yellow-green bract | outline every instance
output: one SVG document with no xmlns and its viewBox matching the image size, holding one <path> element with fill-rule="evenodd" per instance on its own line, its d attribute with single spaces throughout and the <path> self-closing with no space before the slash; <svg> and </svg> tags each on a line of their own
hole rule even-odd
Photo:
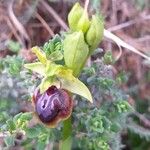
<svg viewBox="0 0 150 150">
<path fill-rule="evenodd" d="M 85 42 L 84 40 L 84 36 L 82 31 L 78 31 L 80 32 L 75 32 L 71 34 L 66 35 L 66 39 L 65 37 L 63 48 L 64 48 L 64 57 L 66 66 L 72 70 L 73 70 L 73 73 L 76 77 L 79 74 L 81 69 L 85 63 L 85 62 L 87 59 L 89 51 L 88 46 Z"/>
</svg>

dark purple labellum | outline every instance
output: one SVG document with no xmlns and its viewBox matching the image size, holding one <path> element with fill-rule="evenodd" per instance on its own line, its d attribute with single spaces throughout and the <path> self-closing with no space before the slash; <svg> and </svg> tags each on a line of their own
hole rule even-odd
<svg viewBox="0 0 150 150">
<path fill-rule="evenodd" d="M 35 106 L 35 110 L 39 118 L 42 122 L 51 126 L 52 124 L 52 126 L 56 124 L 61 120 L 62 120 L 69 117 L 72 111 L 72 101 L 67 91 L 66 91 L 62 89 L 58 89 L 54 86 L 51 86 L 47 91 L 42 94 L 40 94 L 40 90 L 36 90 L 34 93 L 33 100 L 33 102 Z"/>
</svg>

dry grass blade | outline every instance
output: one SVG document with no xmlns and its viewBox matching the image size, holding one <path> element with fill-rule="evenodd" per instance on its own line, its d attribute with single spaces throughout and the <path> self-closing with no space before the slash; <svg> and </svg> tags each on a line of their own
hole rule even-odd
<svg viewBox="0 0 150 150">
<path fill-rule="evenodd" d="M 62 27 L 66 30 L 68 30 L 68 28 L 66 24 L 65 23 L 55 11 L 47 2 L 43 0 L 44 1 L 40 1 L 40 2 L 43 6 L 52 16 L 58 23 L 58 24 L 62 25 L 60 26 Z"/>
<path fill-rule="evenodd" d="M 15 15 L 13 11 L 13 4 L 14 0 L 12 0 L 8 7 L 8 12 L 10 20 L 11 20 L 14 25 L 15 28 L 16 26 L 16 28 L 25 39 L 28 40 L 29 43 L 30 39 L 24 27 L 19 21 Z"/>
<path fill-rule="evenodd" d="M 40 22 L 42 23 L 45 28 L 53 38 L 54 34 L 52 30 L 43 18 L 37 13 L 35 13 L 35 15 Z"/>
<path fill-rule="evenodd" d="M 132 46 L 128 44 L 115 35 L 109 31 L 105 29 L 104 30 L 104 36 L 109 39 L 110 39 L 122 47 L 127 49 L 137 54 L 146 59 L 150 61 L 150 57 L 149 57 L 146 55 L 142 53 L 138 50 Z"/>
</svg>

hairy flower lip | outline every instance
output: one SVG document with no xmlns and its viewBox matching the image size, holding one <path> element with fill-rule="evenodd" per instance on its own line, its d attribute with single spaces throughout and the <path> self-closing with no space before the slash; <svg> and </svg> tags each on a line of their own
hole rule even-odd
<svg viewBox="0 0 150 150">
<path fill-rule="evenodd" d="M 73 102 L 69 93 L 69 92 L 63 89 L 59 89 L 54 86 L 50 86 L 43 94 L 40 94 L 40 90 L 37 88 L 34 92 L 33 96 L 32 101 L 34 108 L 36 116 L 40 122 L 41 122 L 49 127 L 53 128 L 56 127 L 59 122 L 65 120 L 69 118 L 72 112 L 73 106 Z M 48 120 L 47 118 L 48 115 Z"/>
</svg>

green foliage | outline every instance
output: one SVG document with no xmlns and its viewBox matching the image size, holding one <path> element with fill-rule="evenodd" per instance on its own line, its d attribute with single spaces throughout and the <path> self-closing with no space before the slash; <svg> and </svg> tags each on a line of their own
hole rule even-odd
<svg viewBox="0 0 150 150">
<path fill-rule="evenodd" d="M 102 60 L 105 60 L 104 59 L 100 60 L 98 60 L 93 63 L 92 63 L 91 67 L 86 67 L 81 75 L 82 80 L 89 86 L 91 90 L 94 95 L 94 106 L 88 106 L 82 102 L 78 102 L 78 107 L 75 108 L 75 117 L 77 121 L 78 119 L 76 131 L 73 132 L 80 134 L 84 134 L 84 136 L 79 138 L 81 142 L 78 142 L 78 146 L 82 149 L 87 149 L 91 150 L 96 149 L 109 149 L 109 145 L 110 147 L 112 141 L 118 141 L 115 139 L 119 137 L 115 135 L 121 134 L 119 133 L 125 128 L 126 124 L 126 120 L 128 116 L 128 113 L 132 111 L 131 107 L 129 105 L 126 100 L 127 100 L 127 95 L 122 92 L 117 85 L 113 76 L 112 69 L 110 65 L 108 65 L 104 64 Z M 116 143 L 118 149 L 122 147 L 121 141 L 120 143 Z M 105 143 L 106 143 L 104 147 L 99 144 L 100 142 Z M 115 145 L 115 143 L 112 144 Z"/>
<path fill-rule="evenodd" d="M 137 124 L 133 121 L 130 121 L 127 126 L 128 129 L 132 132 L 138 135 L 139 135 L 140 138 L 143 138 L 147 140 L 148 142 L 150 139 L 150 133 L 149 129 L 147 129 Z"/>
<path fill-rule="evenodd" d="M 22 59 L 18 56 L 12 56 L 14 57 L 8 56 L 6 58 L 2 58 L 0 62 L 0 64 L 1 68 L 0 66 L 2 72 L 3 68 L 7 70 L 6 71 L 10 73 L 11 75 L 15 76 L 19 74 L 23 63 Z"/>
<path fill-rule="evenodd" d="M 15 53 L 19 52 L 20 48 L 21 50 L 21 45 L 17 42 L 10 40 L 7 42 L 7 45 L 9 49 L 10 50 Z"/>
<path fill-rule="evenodd" d="M 50 59 L 52 61 L 59 61 L 63 59 L 63 54 L 62 41 L 61 37 L 59 35 L 55 35 L 55 37 L 51 40 L 50 40 L 44 44 L 43 49 L 43 50 L 46 54 L 47 59 Z"/>
<path fill-rule="evenodd" d="M 114 64 L 115 62 L 114 57 L 113 59 L 112 53 L 113 52 L 109 51 L 105 53 L 103 59 L 104 63 L 107 64 Z"/>
<path fill-rule="evenodd" d="M 14 137 L 12 136 L 8 136 L 4 138 L 5 143 L 7 147 L 7 148 L 13 146 L 14 146 L 15 142 L 14 144 Z"/>
<path fill-rule="evenodd" d="M 91 90 L 94 94 L 93 96 L 94 102 L 93 106 L 88 104 L 84 101 L 78 101 L 78 107 L 75 107 L 73 116 L 75 117 L 74 122 L 75 127 L 73 131 L 75 135 L 82 134 L 84 133 L 87 136 L 80 137 L 73 140 L 77 140 L 75 148 L 76 147 L 83 149 L 89 147 L 89 150 L 98 149 L 108 150 L 111 145 L 111 141 L 114 140 L 114 142 L 116 137 L 115 135 L 120 133 L 125 127 L 126 118 L 128 113 L 125 111 L 130 111 L 130 107 L 126 101 L 127 97 L 119 88 L 113 76 L 112 67 L 109 65 L 104 64 L 104 59 L 98 60 L 92 63 L 91 67 L 85 67 L 80 77 L 80 78 Z M 49 142 L 49 140 L 53 142 L 59 139 L 60 132 L 61 126 L 56 129 L 51 129 L 47 128 L 43 125 L 38 124 L 33 126 L 29 126 L 29 122 L 31 122 L 33 116 L 32 113 L 19 113 L 15 112 L 17 115 L 5 113 L 6 109 L 10 107 L 15 108 L 10 102 L 8 105 L 7 101 L 1 100 L 0 103 L 1 103 L 0 108 L 2 112 L 0 116 L 1 122 L 1 132 L 4 133 L 8 132 L 8 138 L 10 135 L 10 139 L 7 141 L 5 141 L 5 144 L 9 143 L 13 146 L 13 142 L 10 141 L 13 136 L 13 140 L 16 141 L 17 133 L 20 133 L 21 135 L 27 137 L 22 139 L 20 144 L 24 147 L 28 148 L 35 147 L 38 149 L 44 149 Z M 18 81 L 22 79 L 22 82 L 27 82 L 23 84 L 20 88 L 25 89 L 24 85 L 29 88 L 31 85 L 32 89 L 37 82 L 33 81 L 31 83 L 31 76 L 29 72 L 24 72 L 24 70 L 21 66 L 21 70 L 22 69 L 18 75 Z M 12 78 L 14 78 L 8 71 L 7 74 Z M 7 64 L 3 69 L 2 73 L 6 70 Z M 77 101 L 82 98 L 77 97 Z M 28 92 L 27 87 L 25 92 Z M 17 103 L 14 100 L 13 103 Z M 33 141 L 36 144 L 32 144 Z M 28 83 L 28 78 L 30 82 Z M 14 56 L 11 58 L 15 58 Z"/>
<path fill-rule="evenodd" d="M 136 5 L 138 9 L 143 10 L 147 5 L 148 1 L 144 0 L 134 0 L 134 2 Z M 149 7 L 149 6 L 148 5 L 148 7 Z"/>
</svg>

